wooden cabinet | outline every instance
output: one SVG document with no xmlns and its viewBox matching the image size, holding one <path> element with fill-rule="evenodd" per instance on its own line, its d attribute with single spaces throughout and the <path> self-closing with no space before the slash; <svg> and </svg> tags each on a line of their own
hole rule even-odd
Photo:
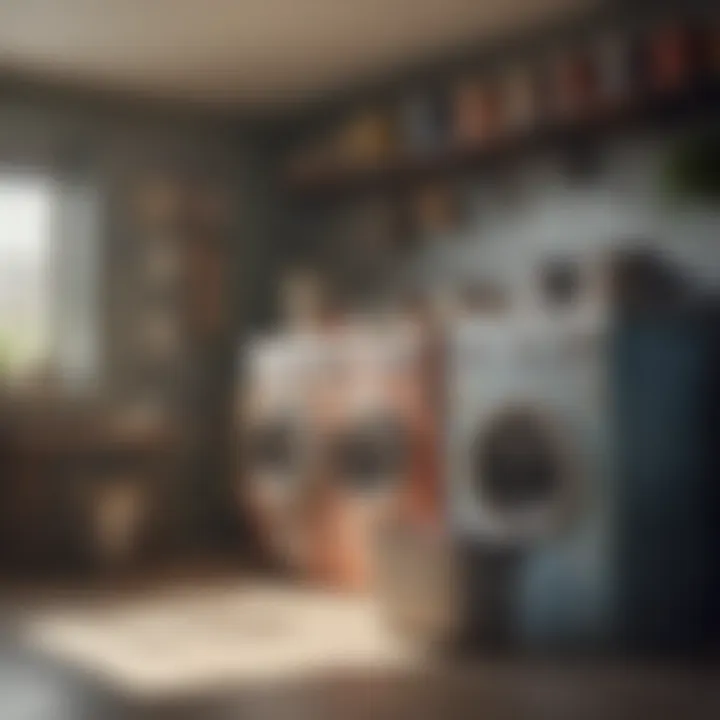
<svg viewBox="0 0 720 720">
<path fill-rule="evenodd" d="M 163 481 L 163 468 L 173 451 L 174 441 L 170 428 L 159 424 L 131 427 L 112 415 L 90 415 L 80 418 L 71 409 L 53 413 L 39 407 L 32 412 L 6 414 L 0 433 L 2 460 L 0 475 L 0 563 L 4 572 L 19 572 L 24 574 L 64 572 L 97 568 L 115 562 L 103 546 L 109 513 L 114 514 L 115 532 L 132 533 L 133 538 L 116 539 L 124 548 L 126 557 L 116 563 L 135 564 L 146 558 L 157 538 L 161 525 L 153 500 Z M 119 498 L 122 506 L 109 507 L 108 502 Z"/>
</svg>

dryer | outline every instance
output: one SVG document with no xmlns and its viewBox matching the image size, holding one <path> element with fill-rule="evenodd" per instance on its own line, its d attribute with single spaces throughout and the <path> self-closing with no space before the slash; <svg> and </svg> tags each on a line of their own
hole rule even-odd
<svg viewBox="0 0 720 720">
<path fill-rule="evenodd" d="M 717 521 L 710 516 L 717 459 L 718 424 L 710 419 L 718 400 L 718 383 L 713 368 L 718 358 L 718 315 L 687 302 L 672 308 L 637 301 L 631 314 L 619 307 L 612 283 L 600 283 L 598 295 L 581 295 L 589 287 L 566 276 L 558 279 L 560 306 L 544 304 L 540 295 L 532 305 L 533 311 L 504 318 L 462 317 L 448 332 L 447 439 L 448 523 L 464 558 L 467 625 L 482 641 L 541 648 L 696 647 L 718 632 L 711 606 L 718 600 L 717 574 L 710 559 L 718 548 Z M 655 556 L 651 547 L 665 548 L 663 560 Z M 577 277 L 604 277 L 593 270 Z"/>
</svg>

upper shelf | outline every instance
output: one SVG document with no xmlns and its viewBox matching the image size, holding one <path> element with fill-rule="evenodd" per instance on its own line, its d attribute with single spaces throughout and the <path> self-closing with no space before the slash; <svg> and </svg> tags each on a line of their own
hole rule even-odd
<svg viewBox="0 0 720 720">
<path fill-rule="evenodd" d="M 570 151 L 592 146 L 605 138 L 621 134 L 669 127 L 716 118 L 720 109 L 720 83 L 713 81 L 678 93 L 632 97 L 626 102 L 562 122 L 546 122 L 535 126 L 521 134 L 508 134 L 483 143 L 447 146 L 436 152 L 413 156 L 397 156 L 375 165 L 329 167 L 309 173 L 287 173 L 282 180 L 288 195 L 298 200 L 322 203 L 338 199 L 379 192 L 401 192 L 434 180 L 481 172 L 513 158 L 526 155 L 534 151 L 552 148 Z"/>
</svg>

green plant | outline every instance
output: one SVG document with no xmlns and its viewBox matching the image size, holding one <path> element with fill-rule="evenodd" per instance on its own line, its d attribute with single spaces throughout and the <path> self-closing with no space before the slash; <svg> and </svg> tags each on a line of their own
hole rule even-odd
<svg viewBox="0 0 720 720">
<path fill-rule="evenodd" d="M 682 199 L 720 200 L 720 128 L 711 131 L 697 134 L 682 140 L 670 151 L 664 171 L 664 185 L 671 194 Z"/>
</svg>

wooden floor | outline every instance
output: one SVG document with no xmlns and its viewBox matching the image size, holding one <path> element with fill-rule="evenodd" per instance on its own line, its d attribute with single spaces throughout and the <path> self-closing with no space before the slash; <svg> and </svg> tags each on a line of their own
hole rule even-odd
<svg viewBox="0 0 720 720">
<path fill-rule="evenodd" d="M 365 718 L 398 719 L 451 718 L 580 720 L 584 718 L 608 720 L 666 719 L 673 720 L 714 719 L 720 717 L 719 676 L 715 670 L 693 668 L 553 667 L 488 661 L 471 667 L 427 671 L 414 677 L 365 676 L 299 683 L 192 698 L 143 701 L 127 699 L 53 662 L 22 652 L 7 642 L 0 656 L 0 716 L 5 720 L 108 720 L 180 718 L 218 719 L 251 718 L 266 720 L 341 718 L 347 720 Z"/>
<path fill-rule="evenodd" d="M 254 718 L 265 720 L 341 718 L 345 720 L 451 718 L 581 720 L 624 720 L 651 719 L 686 720 L 720 718 L 720 673 L 715 669 L 690 667 L 563 666 L 553 666 L 502 661 L 476 663 L 471 666 L 427 670 L 414 676 L 348 676 L 319 681 L 295 683 L 238 692 L 228 691 L 199 697 L 141 701 L 127 698 L 59 664 L 21 650 L 7 639 L 0 654 L 0 717 L 4 720 L 121 720 L 175 718 L 221 719 Z"/>
<path fill-rule="evenodd" d="M 0 640 L 0 720 L 115 720 L 191 718 L 206 720 L 242 718 L 262 720 L 323 720 L 333 718 L 344 720 L 412 720 L 465 718 L 483 720 L 665 720 L 720 720 L 720 666 L 619 661 L 571 662 L 547 662 L 503 658 L 436 662 L 412 670 L 352 671 L 312 679 L 281 680 L 185 696 L 178 694 L 150 700 L 130 697 L 90 676 L 19 644 L 10 623 L 11 613 L 3 612 Z"/>
</svg>

